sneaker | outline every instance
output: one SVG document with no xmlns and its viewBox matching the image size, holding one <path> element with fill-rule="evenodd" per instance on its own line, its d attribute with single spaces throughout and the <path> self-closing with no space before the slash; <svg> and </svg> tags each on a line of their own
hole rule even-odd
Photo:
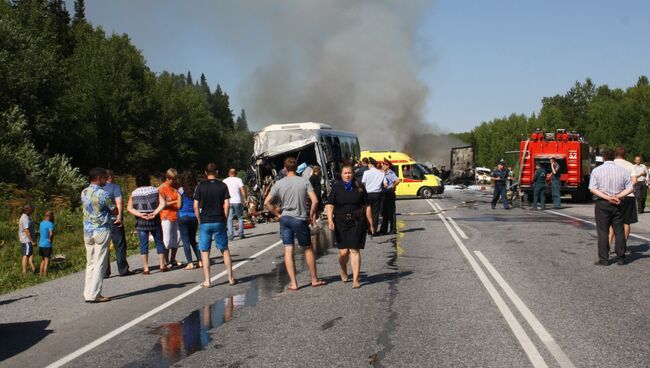
<svg viewBox="0 0 650 368">
<path fill-rule="evenodd" d="M 99 295 L 96 299 L 92 300 L 87 300 L 84 302 L 89 303 L 100 303 L 107 302 L 111 300 L 110 298 Z"/>
<path fill-rule="evenodd" d="M 607 261 L 601 260 L 594 262 L 594 265 L 601 266 L 608 266 L 609 264 L 609 262 Z"/>
</svg>

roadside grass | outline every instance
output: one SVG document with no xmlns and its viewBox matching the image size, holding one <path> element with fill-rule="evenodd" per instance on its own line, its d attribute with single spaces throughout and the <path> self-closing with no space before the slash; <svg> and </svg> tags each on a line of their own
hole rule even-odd
<svg viewBox="0 0 650 368">
<path fill-rule="evenodd" d="M 21 214 L 21 207 L 28 202 L 29 193 L 12 185 L 0 183 L 0 295 L 19 289 L 55 279 L 76 272 L 84 270 L 86 263 L 86 256 L 83 236 L 82 211 L 80 207 L 73 207 L 68 199 L 53 196 L 44 200 L 34 200 L 30 201 L 36 208 L 32 217 L 37 231 L 46 210 L 53 210 L 55 215 L 55 227 L 52 256 L 47 277 L 31 272 L 28 265 L 27 274 L 21 274 L 21 248 L 18 238 L 18 220 Z M 139 241 L 137 236 L 134 232 L 135 218 L 131 215 L 125 212 L 124 219 L 126 231 L 128 255 L 139 254 Z M 129 195 L 135 186 L 134 177 L 118 177 L 115 182 L 122 187 L 125 208 Z M 37 247 L 35 247 L 34 256 L 34 263 L 37 271 L 41 261 Z M 111 261 L 115 261 L 115 253 L 111 250 Z M 160 182 L 152 180 L 152 185 L 156 185 Z M 114 274 L 118 270 L 112 270 Z"/>
</svg>

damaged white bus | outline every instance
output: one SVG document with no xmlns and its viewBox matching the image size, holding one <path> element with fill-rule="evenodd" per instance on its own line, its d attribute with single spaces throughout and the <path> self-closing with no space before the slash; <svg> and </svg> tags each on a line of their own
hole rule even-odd
<svg viewBox="0 0 650 368">
<path fill-rule="evenodd" d="M 249 184 L 260 207 L 263 202 L 263 197 L 281 172 L 284 159 L 288 157 L 295 157 L 300 165 L 305 163 L 308 167 L 319 165 L 323 171 L 322 188 L 325 193 L 329 193 L 333 181 L 338 175 L 342 166 L 358 160 L 360 156 L 360 148 L 357 135 L 351 132 L 333 130 L 330 125 L 314 122 L 303 122 L 305 123 L 273 124 L 267 126 L 255 134 L 254 141 L 254 149 L 251 168 L 254 172 L 248 178 L 255 181 Z M 308 175 L 312 171 L 307 169 L 303 175 Z"/>
</svg>

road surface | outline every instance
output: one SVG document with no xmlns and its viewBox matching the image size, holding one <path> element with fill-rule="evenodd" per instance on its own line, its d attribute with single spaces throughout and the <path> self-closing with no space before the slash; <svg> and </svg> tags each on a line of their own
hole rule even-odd
<svg viewBox="0 0 650 368">
<path fill-rule="evenodd" d="M 75 274 L 0 297 L 0 367 L 161 367 L 170 366 L 215 367 L 539 367 L 646 367 L 650 365 L 650 287 L 650 215 L 640 215 L 641 222 L 632 228 L 635 235 L 630 241 L 631 262 L 625 266 L 594 267 L 597 256 L 592 204 L 570 204 L 558 211 L 537 212 L 522 208 L 491 210 L 488 196 L 472 191 L 454 191 L 430 200 L 398 200 L 399 235 L 370 239 L 362 253 L 362 287 L 357 290 L 339 280 L 336 254 L 325 231 L 317 235 L 319 275 L 330 283 L 326 287 L 312 288 L 303 262 L 298 260 L 300 291 L 285 292 L 288 280 L 282 265 L 282 247 L 278 242 L 278 224 L 263 224 L 252 230 L 250 237 L 231 245 L 239 284 L 227 286 L 220 257 L 214 255 L 213 275 L 218 276 L 212 289 L 200 289 L 201 270 L 177 271 L 147 276 L 112 277 L 104 282 L 104 294 L 115 299 L 108 303 L 91 305 L 82 302 L 83 274 Z M 134 268 L 139 267 L 137 255 L 130 260 Z"/>
</svg>

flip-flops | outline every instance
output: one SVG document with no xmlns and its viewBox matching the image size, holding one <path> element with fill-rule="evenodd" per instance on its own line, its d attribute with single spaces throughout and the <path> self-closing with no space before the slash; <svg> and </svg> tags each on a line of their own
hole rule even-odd
<svg viewBox="0 0 650 368">
<path fill-rule="evenodd" d="M 292 291 L 294 292 L 299 290 L 299 289 L 298 287 L 294 288 L 291 287 L 287 287 L 287 291 Z"/>
<path fill-rule="evenodd" d="M 318 287 L 327 285 L 327 282 L 323 280 L 318 280 L 316 284 L 311 284 L 312 287 Z"/>
</svg>

